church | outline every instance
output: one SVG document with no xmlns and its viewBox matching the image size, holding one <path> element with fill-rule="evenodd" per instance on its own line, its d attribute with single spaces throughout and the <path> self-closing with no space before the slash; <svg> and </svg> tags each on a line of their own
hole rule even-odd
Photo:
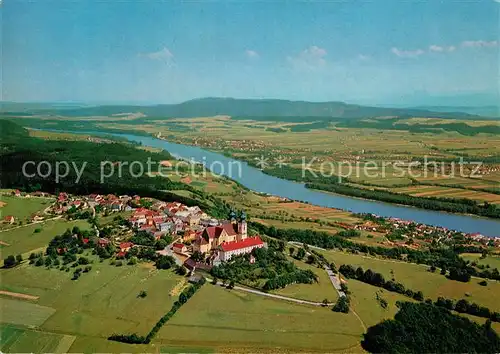
<svg viewBox="0 0 500 354">
<path fill-rule="evenodd" d="M 215 259 L 221 261 L 228 261 L 232 256 L 249 253 L 255 248 L 266 246 L 259 236 L 249 237 L 247 233 L 247 225 L 245 213 L 241 213 L 238 221 L 235 213 L 231 212 L 230 216 L 230 220 L 225 222 L 220 225 L 207 227 L 193 244 L 193 250 L 202 253 L 216 255 Z"/>
</svg>

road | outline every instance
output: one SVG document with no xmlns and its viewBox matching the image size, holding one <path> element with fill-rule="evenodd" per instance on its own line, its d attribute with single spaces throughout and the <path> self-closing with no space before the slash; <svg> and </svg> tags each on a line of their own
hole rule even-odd
<svg viewBox="0 0 500 354">
<path fill-rule="evenodd" d="M 321 302 L 316 302 L 298 299 L 279 295 L 269 293 L 253 289 L 243 287 L 239 286 L 234 286 L 233 289 L 236 290 L 242 291 L 254 294 L 261 296 L 266 296 L 266 297 L 278 299 L 292 302 L 296 303 L 309 305 L 316 306 L 324 306 L 326 305 Z M 207 282 L 212 282 L 212 279 L 208 278 L 206 278 Z M 223 283 L 219 281 L 216 285 L 223 285 Z M 328 303 L 327 306 L 331 306 L 334 304 L 332 303 Z"/>
<path fill-rule="evenodd" d="M 339 279 L 338 275 L 333 272 L 331 268 L 326 265 L 323 266 L 327 273 L 331 281 L 339 296 L 340 297 L 346 296 L 346 294 L 342 291 L 340 279 Z"/>
<path fill-rule="evenodd" d="M 172 245 L 177 242 L 180 238 L 176 238 L 168 245 L 162 250 L 165 251 L 165 254 L 174 258 L 176 263 L 178 266 L 182 266 L 183 264 L 182 260 L 179 259 L 172 250 Z"/>
</svg>

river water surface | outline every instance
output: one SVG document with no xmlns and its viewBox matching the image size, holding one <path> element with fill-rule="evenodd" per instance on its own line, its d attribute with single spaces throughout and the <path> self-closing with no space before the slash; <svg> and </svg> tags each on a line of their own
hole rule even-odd
<svg viewBox="0 0 500 354">
<path fill-rule="evenodd" d="M 491 219 L 465 215 L 448 213 L 380 202 L 356 198 L 308 189 L 301 183 L 286 180 L 265 174 L 260 169 L 250 166 L 246 163 L 225 156 L 221 154 L 193 146 L 174 143 L 152 137 L 129 134 L 122 134 L 93 131 L 80 132 L 75 131 L 71 133 L 82 133 L 96 135 L 111 135 L 128 139 L 129 141 L 138 142 L 145 146 L 164 149 L 179 158 L 198 161 L 211 168 L 214 173 L 225 175 L 254 191 L 311 203 L 315 205 L 342 209 L 358 213 L 372 213 L 386 217 L 394 217 L 426 224 L 440 226 L 468 233 L 478 232 L 487 236 L 500 236 L 500 220 Z M 241 174 L 239 169 L 241 165 Z"/>
</svg>

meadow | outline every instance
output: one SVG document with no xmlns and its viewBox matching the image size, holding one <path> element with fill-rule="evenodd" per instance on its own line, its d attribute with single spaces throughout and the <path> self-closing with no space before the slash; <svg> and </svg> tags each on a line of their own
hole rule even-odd
<svg viewBox="0 0 500 354">
<path fill-rule="evenodd" d="M 37 252 L 44 248 L 54 236 L 64 233 L 67 229 L 71 229 L 76 226 L 82 229 L 90 229 L 89 223 L 85 220 L 68 221 L 64 219 L 55 219 L 33 224 L 27 225 L 14 229 L 0 232 L 0 240 L 2 243 L 0 246 L 0 259 L 4 259 L 9 255 L 13 255 L 22 254 L 25 260 L 31 252 Z"/>
<path fill-rule="evenodd" d="M 500 255 L 496 254 L 497 255 L 489 255 L 485 257 L 487 258 L 481 258 L 481 255 L 476 253 L 465 253 L 460 255 L 463 259 L 468 260 L 471 262 L 475 262 L 479 265 L 491 266 L 489 267 L 494 268 L 500 269 Z"/>
<path fill-rule="evenodd" d="M 292 304 L 251 294 L 242 293 L 207 284 L 162 328 L 158 334 L 156 341 L 173 345 L 188 345 L 193 347 L 212 348 L 217 352 L 234 350 L 260 352 L 284 351 L 288 350 L 314 352 L 359 351 L 359 342 L 363 329 L 359 321 L 354 315 L 334 313 L 331 309 Z"/>
<path fill-rule="evenodd" d="M 338 295 L 324 269 L 316 266 L 310 265 L 302 261 L 299 261 L 289 256 L 289 260 L 293 262 L 299 269 L 308 269 L 314 272 L 318 277 L 318 282 L 311 284 L 292 284 L 282 289 L 271 291 L 273 293 L 294 298 L 318 302 L 321 302 L 325 299 L 332 303 L 338 299 Z"/>
<path fill-rule="evenodd" d="M 44 209 L 52 204 L 53 199 L 40 197 L 22 198 L 13 196 L 5 195 L 0 195 L 0 200 L 1 204 L 0 211 L 0 217 L 2 220 L 5 216 L 10 215 L 14 216 L 16 220 L 15 221 L 17 224 L 20 220 L 25 223 L 30 221 L 29 219 L 31 216 L 33 214 Z"/>
<path fill-rule="evenodd" d="M 495 281 L 488 281 L 488 286 L 482 286 L 478 284 L 481 279 L 476 278 L 472 278 L 469 282 L 465 283 L 448 279 L 439 273 L 439 268 L 435 273 L 430 272 L 428 266 L 414 264 L 349 253 L 337 251 L 320 251 L 328 260 L 336 263 L 337 267 L 343 264 L 349 264 L 355 267 L 361 267 L 364 269 L 371 269 L 375 272 L 381 273 L 387 281 L 394 277 L 397 282 L 401 282 L 405 287 L 417 291 L 422 291 L 425 298 L 430 298 L 435 300 L 440 296 L 457 300 L 464 298 L 471 302 L 475 302 L 479 304 L 487 307 L 494 311 L 500 311 L 500 304 L 497 300 L 497 296 L 500 292 L 500 283 Z M 349 279 L 349 283 L 354 282 Z"/>
<path fill-rule="evenodd" d="M 148 264 L 120 267 L 109 265 L 109 260 L 101 263 L 94 259 L 91 271 L 83 275 L 76 281 L 71 280 L 71 273 L 24 264 L 12 269 L 0 269 L 2 281 L 0 288 L 2 290 L 38 296 L 36 301 L 25 301 L 4 295 L 0 296 L 1 311 L 9 316 L 1 317 L 1 322 L 23 327 L 36 326 L 37 331 L 71 335 L 77 337 L 74 344 L 77 351 L 88 351 L 93 346 L 82 347 L 80 336 L 91 338 L 97 343 L 95 349 L 102 351 L 116 350 L 120 346 L 123 351 L 125 347 L 106 340 L 108 336 L 114 333 L 126 333 L 131 332 L 146 333 L 171 306 L 177 297 L 169 292 L 183 279 L 170 271 L 160 271 Z M 147 298 L 138 297 L 139 291 L 146 291 Z M 35 345 L 30 351 L 39 351 Z M 142 347 L 139 351 L 147 350 Z"/>
</svg>

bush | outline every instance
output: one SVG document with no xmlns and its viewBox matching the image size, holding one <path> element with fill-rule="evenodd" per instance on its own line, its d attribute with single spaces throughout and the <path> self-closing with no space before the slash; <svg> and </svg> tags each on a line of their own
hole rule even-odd
<svg viewBox="0 0 500 354">
<path fill-rule="evenodd" d="M 349 304 L 350 302 L 348 297 L 347 296 L 343 296 L 339 298 L 334 306 L 333 305 L 332 311 L 337 312 L 348 313 L 349 311 Z"/>
<path fill-rule="evenodd" d="M 13 267 L 17 264 L 16 259 L 13 255 L 9 255 L 4 261 L 4 266 L 5 268 L 9 268 Z"/>
</svg>

